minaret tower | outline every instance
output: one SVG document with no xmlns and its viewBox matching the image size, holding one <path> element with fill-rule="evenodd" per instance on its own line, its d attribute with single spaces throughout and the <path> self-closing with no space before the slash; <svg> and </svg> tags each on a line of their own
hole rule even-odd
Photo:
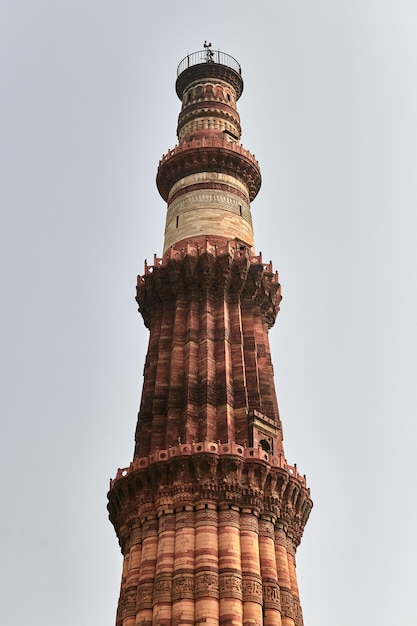
<svg viewBox="0 0 417 626">
<path fill-rule="evenodd" d="M 255 251 L 250 205 L 261 185 L 260 168 L 254 156 L 240 144 L 241 128 L 236 103 L 244 88 L 239 64 L 230 55 L 212 51 L 211 44 L 205 44 L 205 50 L 188 55 L 179 65 L 175 90 L 182 103 L 178 124 L 178 145 L 161 158 L 157 175 L 157 187 L 167 206 L 163 254 L 146 267 L 137 284 L 137 303 L 150 334 L 133 461 L 111 481 L 108 508 L 123 553 L 124 563 L 116 626 L 303 626 L 295 566 L 295 554 L 312 506 L 305 476 L 286 462 L 271 359 L 268 332 L 277 317 L 281 296 L 277 273 Z"/>
</svg>

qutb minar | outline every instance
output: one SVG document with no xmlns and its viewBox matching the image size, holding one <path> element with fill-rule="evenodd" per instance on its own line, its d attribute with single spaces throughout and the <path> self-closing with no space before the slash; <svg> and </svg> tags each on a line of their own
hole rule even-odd
<svg viewBox="0 0 417 626">
<path fill-rule="evenodd" d="M 303 626 L 294 557 L 313 504 L 303 475 L 286 462 L 268 336 L 278 314 L 281 296 L 277 272 L 255 252 L 250 203 L 260 190 L 261 176 L 257 160 L 240 144 L 241 128 L 236 103 L 244 89 L 240 66 L 232 56 L 213 50 L 207 43 L 204 50 L 186 56 L 177 69 L 176 92 L 182 103 L 178 121 L 178 145 L 161 158 L 157 174 L 157 189 L 168 205 L 162 256 L 145 265 L 144 275 L 138 277 L 136 298 L 145 324 L 150 331 L 133 461 L 111 481 L 108 508 L 124 557 L 116 626 Z"/>
</svg>

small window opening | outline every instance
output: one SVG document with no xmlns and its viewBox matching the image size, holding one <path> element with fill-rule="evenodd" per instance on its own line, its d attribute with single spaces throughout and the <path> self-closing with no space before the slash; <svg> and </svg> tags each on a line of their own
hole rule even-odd
<svg viewBox="0 0 417 626">
<path fill-rule="evenodd" d="M 242 216 L 242 205 L 239 205 L 239 208 L 240 216 Z"/>
<path fill-rule="evenodd" d="M 269 444 L 266 440 L 261 440 L 259 443 L 261 447 L 264 451 L 269 453 L 271 450 L 271 448 Z"/>
<path fill-rule="evenodd" d="M 178 228 L 179 224 L 179 217 L 177 214 L 176 219 L 176 228 Z"/>
</svg>

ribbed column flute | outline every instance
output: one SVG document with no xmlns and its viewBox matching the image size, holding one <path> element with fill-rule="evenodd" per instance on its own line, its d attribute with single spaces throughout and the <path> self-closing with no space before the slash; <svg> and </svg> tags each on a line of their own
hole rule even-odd
<svg viewBox="0 0 417 626">
<path fill-rule="evenodd" d="M 217 510 L 216 504 L 209 502 L 196 505 L 195 520 L 195 626 L 219 626 L 219 588 L 218 565 L 218 533 Z"/>
<path fill-rule="evenodd" d="M 206 438 L 211 441 L 216 440 L 217 429 L 216 426 L 216 404 L 215 383 L 216 361 L 214 339 L 215 324 L 214 321 L 214 297 L 211 288 L 207 287 L 201 299 L 199 338 L 199 366 L 201 397 L 199 400 L 199 419 L 200 423 L 199 436 L 200 441 Z"/>
<path fill-rule="evenodd" d="M 240 518 L 238 506 L 226 505 L 220 505 L 219 516 L 219 530 L 218 534 L 219 554 L 219 581 L 220 603 L 220 626 L 242 626 L 243 621 L 242 600 L 242 578 L 241 559 L 240 536 Z"/>
<path fill-rule="evenodd" d="M 158 544 L 153 595 L 153 623 L 162 626 L 170 626 L 172 618 L 172 574 L 174 562 L 175 530 L 175 519 L 174 512 L 165 510 L 161 507 L 159 514 L 159 523 Z"/>
<path fill-rule="evenodd" d="M 199 320 L 199 304 L 196 290 L 192 289 L 189 295 L 188 310 L 188 314 L 184 342 L 185 393 L 186 395 L 186 408 L 185 412 L 186 418 L 186 426 L 185 441 L 189 442 L 198 439 L 198 367 L 199 347 L 198 342 Z"/>
<path fill-rule="evenodd" d="M 296 549 L 290 537 L 287 537 L 287 557 L 290 580 L 293 599 L 294 609 L 294 618 L 296 626 L 303 626 L 302 611 L 300 601 L 298 585 L 296 573 L 295 561 L 295 557 Z"/>
<path fill-rule="evenodd" d="M 291 583 L 288 565 L 286 534 L 282 528 L 278 527 L 275 532 L 275 546 L 278 580 L 280 588 L 282 626 L 294 626 L 294 606 L 291 587 Z"/>
<path fill-rule="evenodd" d="M 152 428 L 151 449 L 165 448 L 168 434 L 167 427 L 167 405 L 169 389 L 170 358 L 171 354 L 173 323 L 175 307 L 175 302 L 170 302 L 164 301 L 162 304 L 162 314 L 158 350 L 158 365 L 156 373 L 155 385 L 152 410 L 154 414 Z"/>
<path fill-rule="evenodd" d="M 152 622 L 153 589 L 153 585 L 155 574 L 158 540 L 158 522 L 154 512 L 148 510 L 142 526 L 142 543 L 141 566 L 138 584 L 137 610 L 136 619 L 136 626 L 151 626 Z"/>
<path fill-rule="evenodd" d="M 258 517 L 251 509 L 247 510 L 243 509 L 240 518 L 240 535 L 241 551 L 242 573 L 243 608 L 243 624 L 246 626 L 259 626 L 262 622 L 262 585 L 260 571 L 259 544 L 258 539 Z"/>
<path fill-rule="evenodd" d="M 170 362 L 169 369 L 169 386 L 168 405 L 167 410 L 168 416 L 166 428 L 167 440 L 164 447 L 174 444 L 176 440 L 179 436 L 182 441 L 186 441 L 185 435 L 184 412 L 184 356 L 183 352 L 184 344 L 184 336 L 187 308 L 183 294 L 178 294 L 176 301 L 174 319 L 172 330 L 172 341 Z"/>
<path fill-rule="evenodd" d="M 135 626 L 136 618 L 136 602 L 137 588 L 141 564 L 142 542 L 142 529 L 139 520 L 136 519 L 130 533 L 130 548 L 126 559 L 127 569 L 127 574 L 125 586 L 125 599 L 123 611 L 123 626 Z"/>
<path fill-rule="evenodd" d="M 123 609 L 125 601 L 125 597 L 126 585 L 128 571 L 129 559 L 130 556 L 128 552 L 127 554 L 124 554 L 123 561 L 122 570 L 122 574 L 119 600 L 117 609 L 116 620 L 116 626 L 123 626 Z"/>
<path fill-rule="evenodd" d="M 280 593 L 279 589 L 274 540 L 274 522 L 267 516 L 262 516 L 259 522 L 259 544 L 261 573 L 263 588 L 264 609 L 263 626 L 281 626 L 281 616 Z"/>
<path fill-rule="evenodd" d="M 218 296 L 216 304 L 216 355 L 217 371 L 216 375 L 217 389 L 217 420 L 218 428 L 217 435 L 219 440 L 227 442 L 234 440 L 234 428 L 233 389 L 232 361 L 230 339 L 231 339 L 228 296 L 228 286 L 226 286 Z"/>
<path fill-rule="evenodd" d="M 172 626 L 177 626 L 185 624 L 194 625 L 194 566 L 195 534 L 193 509 L 192 505 L 185 504 L 177 505 L 176 514 L 175 551 L 174 559 L 172 597 L 173 602 L 172 607 Z"/>
</svg>

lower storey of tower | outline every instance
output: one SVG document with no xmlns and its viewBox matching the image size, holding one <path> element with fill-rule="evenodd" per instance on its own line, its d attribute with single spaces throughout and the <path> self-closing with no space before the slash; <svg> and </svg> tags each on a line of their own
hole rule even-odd
<svg viewBox="0 0 417 626">
<path fill-rule="evenodd" d="M 283 461 L 279 467 L 272 467 L 268 455 L 262 449 L 247 458 L 236 449 L 210 451 L 211 442 L 203 442 L 186 451 L 180 444 L 166 460 L 155 456 L 145 459 L 135 459 L 129 468 L 119 471 L 109 493 L 110 518 L 115 527 L 124 558 L 122 579 L 116 626 L 178 626 L 182 625 L 219 626 L 304 626 L 297 583 L 295 556 L 312 504 L 304 477 Z"/>
</svg>

